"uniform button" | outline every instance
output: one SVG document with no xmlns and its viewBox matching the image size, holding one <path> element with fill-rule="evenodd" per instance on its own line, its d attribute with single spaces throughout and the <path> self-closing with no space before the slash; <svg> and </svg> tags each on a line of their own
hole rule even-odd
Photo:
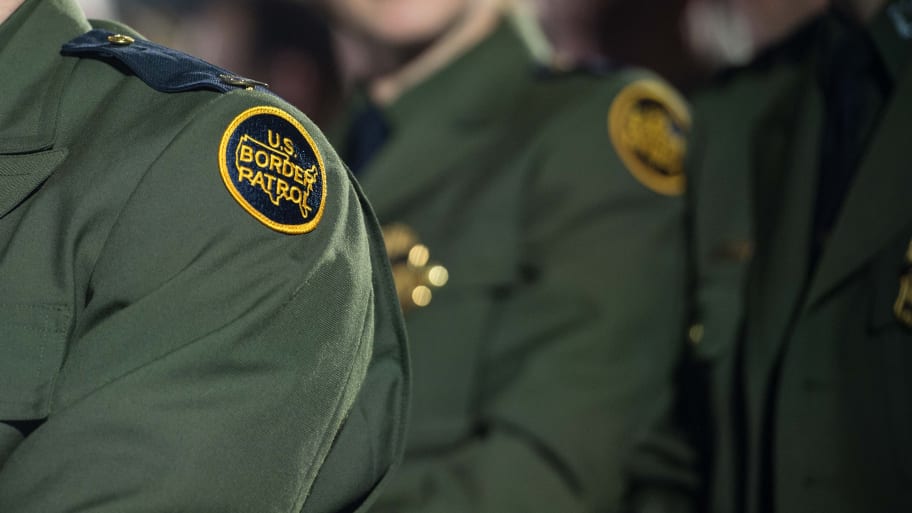
<svg viewBox="0 0 912 513">
<path fill-rule="evenodd" d="M 412 301 L 414 305 L 420 308 L 428 306 L 431 302 L 433 295 L 431 289 L 424 285 L 419 285 L 413 289 L 411 296 Z"/>
<path fill-rule="evenodd" d="M 127 46 L 133 44 L 135 41 L 135 39 L 129 36 L 121 34 L 113 34 L 108 36 L 107 40 L 112 44 L 120 46 Z"/>
<path fill-rule="evenodd" d="M 449 280 L 449 273 L 447 269 L 440 265 L 434 265 L 427 273 L 427 282 L 434 287 L 440 288 L 446 285 Z"/>
<path fill-rule="evenodd" d="M 220 81 L 228 85 L 240 87 L 250 90 L 254 89 L 257 85 L 268 89 L 269 85 L 266 83 L 247 78 L 234 75 L 222 74 L 219 77 Z"/>
<path fill-rule="evenodd" d="M 694 345 L 699 345 L 702 341 L 705 333 L 705 329 L 703 323 L 696 323 L 691 325 L 687 334 L 689 342 Z"/>
<path fill-rule="evenodd" d="M 424 244 L 416 244 L 409 250 L 407 260 L 409 265 L 414 268 L 419 268 L 424 267 L 428 264 L 430 257 L 430 251 Z"/>
</svg>

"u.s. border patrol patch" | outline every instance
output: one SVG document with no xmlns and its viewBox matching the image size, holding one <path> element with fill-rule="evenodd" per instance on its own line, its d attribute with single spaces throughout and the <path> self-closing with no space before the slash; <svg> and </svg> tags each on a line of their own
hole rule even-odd
<svg viewBox="0 0 912 513">
<path fill-rule="evenodd" d="M 624 88 L 613 101 L 608 118 L 609 134 L 615 148 L 622 161 L 636 179 L 651 190 L 664 195 L 675 196 L 682 194 L 685 189 L 684 163 L 687 144 L 687 137 L 691 127 L 691 117 L 689 109 L 684 100 L 671 88 L 656 80 L 644 79 L 632 83 Z"/>
<path fill-rule="evenodd" d="M 322 217 L 327 195 L 325 169 L 322 156 L 308 132 L 296 119 L 283 110 L 273 107 L 264 106 L 249 109 L 237 116 L 224 133 L 219 150 L 221 176 L 230 193 L 245 210 L 268 227 L 286 234 L 303 234 L 315 229 Z"/>
</svg>

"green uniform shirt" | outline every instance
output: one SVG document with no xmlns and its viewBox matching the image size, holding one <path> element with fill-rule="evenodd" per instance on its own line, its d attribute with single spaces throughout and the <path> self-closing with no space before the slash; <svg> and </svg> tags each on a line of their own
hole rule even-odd
<svg viewBox="0 0 912 513">
<path fill-rule="evenodd" d="M 644 503 L 663 508 L 641 511 L 676 511 L 689 503 L 683 496 L 696 490 L 698 469 L 706 488 L 705 511 L 762 513 L 912 511 L 912 271 L 912 211 L 906 194 L 912 186 L 905 146 L 912 118 L 912 69 L 908 65 L 912 20 L 903 2 L 894 2 L 866 28 L 876 58 L 893 86 L 880 111 L 863 113 L 862 119 L 876 119 L 862 146 L 861 159 L 827 238 L 814 233 L 816 197 L 835 177 L 821 163 L 822 151 L 837 151 L 823 142 L 826 118 L 824 89 L 833 85 L 821 79 L 824 59 L 846 59 L 846 55 L 827 55 L 840 24 L 832 13 L 810 24 L 786 44 L 695 99 L 696 142 L 692 147 L 691 191 L 694 273 L 691 381 L 678 390 L 684 404 L 703 404 L 689 413 L 698 419 L 686 427 L 696 454 L 671 436 L 652 446 L 662 463 L 649 470 Z"/>
<path fill-rule="evenodd" d="M 671 132 L 670 111 L 686 125 L 687 107 L 653 76 L 637 71 L 616 71 L 605 77 L 537 76 L 529 54 L 511 24 L 506 24 L 453 63 L 411 90 L 384 111 L 392 136 L 359 178 L 383 225 L 405 224 L 430 251 L 430 259 L 449 270 L 449 283 L 434 292 L 430 306 L 406 312 L 414 369 L 414 400 L 405 461 L 374 511 L 407 512 L 540 512 L 613 511 L 622 487 L 620 469 L 639 428 L 665 400 L 661 389 L 684 319 L 682 304 L 684 264 L 679 169 L 658 171 L 636 159 L 656 149 L 643 142 L 653 136 L 668 144 L 651 156 L 673 168 L 683 149 L 681 134 Z M 618 153 L 622 147 L 640 176 L 639 180 Z M 657 91 L 653 103 L 644 98 Z"/>
<path fill-rule="evenodd" d="M 271 512 L 338 511 L 361 502 L 388 470 L 398 450 L 405 389 L 403 332 L 379 231 L 363 198 L 326 140 L 307 118 L 271 94 L 239 88 L 226 93 L 193 87 L 176 94 L 157 91 L 135 75 L 155 72 L 142 57 L 133 71 L 120 59 L 136 34 L 112 35 L 97 46 L 108 58 L 62 56 L 61 46 L 92 29 L 73 0 L 29 0 L 0 26 L 0 65 L 4 84 L 0 106 L 0 511 L 12 513 L 85 512 Z M 189 57 L 173 57 L 172 64 L 189 66 L 187 76 L 174 76 L 170 86 L 183 85 L 199 71 Z M 151 58 L 160 52 L 137 41 Z"/>
</svg>

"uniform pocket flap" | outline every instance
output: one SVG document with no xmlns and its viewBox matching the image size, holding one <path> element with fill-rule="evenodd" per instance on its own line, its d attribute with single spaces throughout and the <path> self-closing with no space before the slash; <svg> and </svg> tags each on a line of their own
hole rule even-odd
<svg viewBox="0 0 912 513">
<path fill-rule="evenodd" d="M 70 322 L 69 308 L 61 305 L 0 304 L 0 381 L 0 420 L 27 420 L 45 418 L 48 413 L 53 384 L 63 359 Z"/>
</svg>

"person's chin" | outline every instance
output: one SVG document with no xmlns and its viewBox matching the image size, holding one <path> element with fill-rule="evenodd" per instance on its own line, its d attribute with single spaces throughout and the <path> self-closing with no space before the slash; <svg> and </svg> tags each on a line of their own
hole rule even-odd
<svg viewBox="0 0 912 513">
<path fill-rule="evenodd" d="M 749 20 L 739 12 L 716 3 L 694 3 L 689 7 L 685 17 L 685 35 L 692 52 L 712 67 L 721 68 L 746 64 L 752 59 L 756 51 L 756 46 Z"/>
</svg>

